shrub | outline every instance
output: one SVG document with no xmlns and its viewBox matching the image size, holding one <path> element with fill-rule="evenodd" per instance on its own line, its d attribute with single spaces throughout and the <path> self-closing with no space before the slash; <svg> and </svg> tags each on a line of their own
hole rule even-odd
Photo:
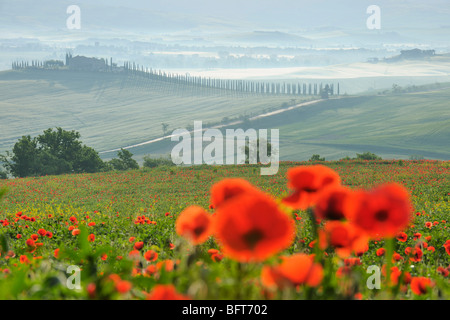
<svg viewBox="0 0 450 320">
<path fill-rule="evenodd" d="M 325 160 L 324 156 L 322 159 L 320 156 L 321 155 L 315 154 L 308 160 L 311 161 L 325 161 Z"/>
<path fill-rule="evenodd" d="M 162 157 L 156 158 L 152 158 L 149 156 L 145 156 L 143 166 L 147 168 L 153 168 L 163 166 L 175 166 L 171 159 Z"/>
<path fill-rule="evenodd" d="M 131 170 L 135 169 L 139 169 L 139 166 L 137 162 L 133 159 L 132 158 L 133 154 L 129 151 L 124 149 L 121 149 L 117 154 L 119 158 L 112 159 L 109 163 L 113 168 L 115 170 L 122 171 L 131 169 Z"/>
<path fill-rule="evenodd" d="M 365 152 L 361 154 L 355 154 L 357 155 L 356 159 L 359 160 L 382 160 L 382 158 L 373 153 L 369 152 Z"/>
</svg>

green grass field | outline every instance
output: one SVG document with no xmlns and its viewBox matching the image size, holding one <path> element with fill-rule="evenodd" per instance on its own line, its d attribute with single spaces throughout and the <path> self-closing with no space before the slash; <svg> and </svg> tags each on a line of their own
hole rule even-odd
<svg viewBox="0 0 450 320">
<path fill-rule="evenodd" d="M 260 176 L 258 166 L 205 166 L 145 169 L 130 171 L 38 177 L 0 181 L 0 191 L 6 187 L 6 193 L 0 200 L 0 299 L 157 299 L 154 295 L 159 285 L 173 285 L 179 293 L 194 299 L 246 299 L 283 299 L 287 300 L 312 299 L 448 299 L 450 292 L 448 277 L 450 254 L 448 225 L 450 205 L 449 163 L 436 161 L 341 161 L 321 163 L 339 174 L 343 185 L 353 190 L 365 189 L 369 190 L 383 183 L 396 182 L 404 186 L 410 194 L 413 208 L 411 222 L 404 228 L 405 240 L 370 239 L 364 252 L 342 257 L 332 245 L 322 251 L 313 248 L 314 228 L 322 228 L 337 221 L 324 221 L 315 227 L 307 211 L 282 209 L 295 227 L 295 236 L 290 245 L 264 261 L 240 263 L 225 253 L 226 247 L 213 236 L 195 246 L 177 232 L 176 227 L 182 213 L 188 206 L 195 205 L 204 208 L 211 220 L 229 212 L 211 209 L 210 187 L 225 178 L 238 177 L 246 180 L 275 199 L 280 199 L 291 192 L 287 186 L 286 171 L 293 167 L 313 165 L 313 163 L 282 162 L 277 176 Z M 288 283 L 275 288 L 264 280 L 264 269 L 276 265 L 282 256 L 310 255 L 316 253 L 323 275 L 317 284 L 303 283 L 294 286 Z M 367 285 L 369 265 L 381 268 L 385 264 L 403 272 L 405 278 L 391 284 L 388 276 L 380 275 L 380 290 L 371 290 Z M 73 283 L 72 272 L 67 271 L 69 266 L 77 266 L 81 269 L 80 290 L 73 290 L 66 284 Z M 265 225 L 266 213 L 259 207 L 257 222 L 261 228 Z M 431 283 L 418 292 L 415 282 L 430 278 Z M 398 254 L 398 260 L 390 263 L 389 246 Z M 220 250 L 217 256 L 211 255 L 210 249 Z M 413 249 L 421 255 L 413 256 L 408 253 Z M 243 224 L 248 221 L 244 218 L 238 221 Z"/>
</svg>

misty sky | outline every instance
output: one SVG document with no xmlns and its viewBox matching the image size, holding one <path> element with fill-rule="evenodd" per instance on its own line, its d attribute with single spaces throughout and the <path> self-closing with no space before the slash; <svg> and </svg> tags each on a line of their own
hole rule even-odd
<svg viewBox="0 0 450 320">
<path fill-rule="evenodd" d="M 163 30 L 190 28 L 212 24 L 237 27 L 241 26 L 250 29 L 300 30 L 321 27 L 364 29 L 367 17 L 366 8 L 374 3 L 382 8 L 382 27 L 392 32 L 403 28 L 437 28 L 450 25 L 450 7 L 447 0 L 375 0 L 316 0 L 312 1 L 302 0 L 231 0 L 223 1 L 201 0 L 167 0 L 161 1 L 149 0 L 98 0 L 94 1 L 88 0 L 51 0 L 0 0 L 0 27 L 11 26 L 19 28 L 52 27 L 65 20 L 65 8 L 72 4 L 79 5 L 84 13 L 85 26 L 95 26 L 99 28 L 153 28 Z"/>
</svg>

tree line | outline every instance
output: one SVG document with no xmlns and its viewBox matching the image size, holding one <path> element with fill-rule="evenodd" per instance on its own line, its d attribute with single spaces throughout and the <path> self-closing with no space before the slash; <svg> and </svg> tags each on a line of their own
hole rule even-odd
<svg viewBox="0 0 450 320">
<path fill-rule="evenodd" d="M 7 151 L 5 155 L 0 155 L 0 163 L 6 171 L 0 170 L 0 179 L 6 179 L 8 172 L 11 176 L 20 178 L 33 176 L 56 175 L 74 173 L 87 173 L 104 172 L 114 170 L 120 170 L 139 169 L 138 163 L 132 158 L 133 154 L 129 150 L 121 149 L 117 154 L 118 158 L 115 158 L 109 161 L 103 161 L 94 149 L 83 144 L 80 140 L 80 133 L 73 131 L 67 131 L 57 126 L 57 129 L 49 128 L 36 137 L 22 136 L 14 145 L 12 151 Z M 148 156 L 144 158 L 144 166 L 151 167 L 163 165 L 172 165 L 171 161 L 167 159 L 153 159 Z"/>
<path fill-rule="evenodd" d="M 271 95 L 318 96 L 325 98 L 335 95 L 340 95 L 340 87 L 338 82 L 337 87 L 332 83 L 328 84 L 318 83 L 273 82 L 262 82 L 243 80 L 219 79 L 207 77 L 184 75 L 157 70 L 140 65 L 133 62 L 124 62 L 123 67 L 118 67 L 117 64 L 113 64 L 111 59 L 111 65 L 103 71 L 106 72 L 119 72 L 145 79 L 154 80 L 170 83 L 180 84 L 193 86 L 201 88 L 210 88 L 242 93 Z M 33 60 L 30 64 L 28 61 L 17 61 L 12 63 L 12 69 L 15 70 L 29 69 L 33 70 L 60 69 L 64 69 L 68 66 L 62 61 L 52 60 L 41 62 Z M 106 58 L 106 67 L 108 60 Z"/>
</svg>

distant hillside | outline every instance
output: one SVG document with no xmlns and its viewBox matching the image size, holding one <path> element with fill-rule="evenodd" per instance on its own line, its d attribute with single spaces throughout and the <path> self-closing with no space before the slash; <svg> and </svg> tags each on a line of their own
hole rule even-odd
<svg viewBox="0 0 450 320">
<path fill-rule="evenodd" d="M 276 95 L 270 96 L 237 92 L 229 90 L 206 88 L 184 84 L 145 79 L 141 77 L 122 73 L 80 72 L 71 72 L 63 70 L 42 70 L 36 71 L 10 71 L 0 72 L 0 153 L 10 150 L 15 142 L 23 135 L 37 135 L 47 128 L 59 126 L 67 130 L 76 130 L 81 133 L 83 142 L 99 151 L 114 149 L 163 136 L 162 123 L 168 123 L 168 132 L 180 127 L 185 128 L 193 125 L 194 121 L 201 120 L 205 123 L 216 123 L 273 110 L 303 99 L 310 100 L 310 96 L 290 96 Z"/>
<path fill-rule="evenodd" d="M 76 130 L 81 133 L 83 142 L 101 152 L 137 144 L 163 136 L 162 123 L 168 123 L 167 134 L 177 128 L 191 128 L 194 121 L 201 120 L 206 125 L 225 123 L 280 109 L 317 98 L 310 96 L 291 96 L 236 93 L 232 91 L 208 88 L 200 89 L 194 86 L 158 81 L 145 81 L 140 77 L 114 73 L 64 72 L 60 70 L 48 70 L 39 72 L 23 71 L 0 72 L 0 153 L 10 149 L 20 136 L 29 134 L 35 136 L 50 127 L 60 126 L 67 130 Z M 307 160 L 313 154 L 319 154 L 331 160 L 353 155 L 357 152 L 372 151 L 386 158 L 407 158 L 414 155 L 437 159 L 450 159 L 450 150 L 448 146 L 450 139 L 450 84 L 432 84 L 421 87 L 405 87 L 359 96 L 342 97 L 276 114 L 246 123 L 249 128 L 279 129 L 281 142 L 280 160 Z M 140 161 L 145 154 L 168 154 L 173 146 L 168 140 L 130 149 Z M 101 154 L 105 159 L 114 157 L 115 153 Z M 235 126 L 242 128 L 242 123 Z"/>
<path fill-rule="evenodd" d="M 329 160 L 337 160 L 347 156 L 354 157 L 356 153 L 362 153 L 368 151 L 376 153 L 386 159 L 407 159 L 411 157 L 421 157 L 432 159 L 450 160 L 450 110 L 449 106 L 450 96 L 450 83 L 436 84 L 414 88 L 419 92 L 406 93 L 407 89 L 401 92 L 395 93 L 391 91 L 386 95 L 374 95 L 343 97 L 322 102 L 262 118 L 251 122 L 248 126 L 254 128 L 272 128 L 280 130 L 280 150 L 279 155 L 281 160 L 307 160 L 314 154 L 319 154 Z M 148 154 L 160 154 L 169 153 L 174 144 L 166 141 L 131 149 L 138 157 Z"/>
</svg>

